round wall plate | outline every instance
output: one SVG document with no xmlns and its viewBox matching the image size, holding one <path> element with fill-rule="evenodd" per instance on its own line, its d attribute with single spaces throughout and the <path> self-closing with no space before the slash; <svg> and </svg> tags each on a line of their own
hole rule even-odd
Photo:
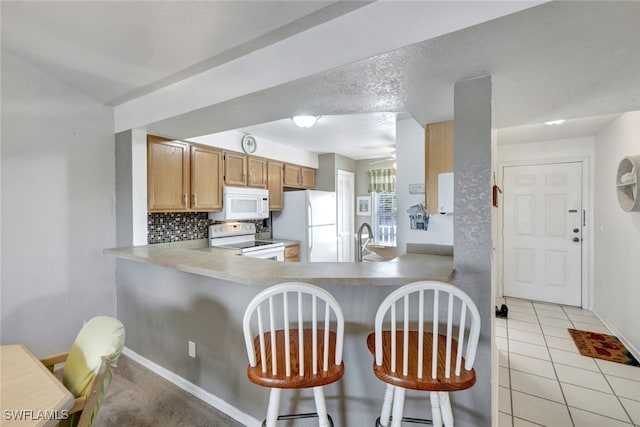
<svg viewBox="0 0 640 427">
<path fill-rule="evenodd" d="M 257 143 L 255 138 L 253 136 L 249 135 L 245 135 L 242 139 L 241 144 L 242 144 L 242 148 L 244 152 L 250 154 L 255 152 L 257 147 Z"/>
</svg>

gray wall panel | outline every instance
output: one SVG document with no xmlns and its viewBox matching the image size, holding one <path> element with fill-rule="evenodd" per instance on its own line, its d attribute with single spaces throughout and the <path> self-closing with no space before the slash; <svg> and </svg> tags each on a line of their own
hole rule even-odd
<svg viewBox="0 0 640 427">
<path fill-rule="evenodd" d="M 491 131 L 491 94 L 492 86 L 490 77 L 456 83 L 455 88 L 455 120 L 454 169 L 455 174 L 454 227 L 454 267 L 456 271 L 453 284 L 467 292 L 477 305 L 480 313 L 482 325 L 476 362 L 477 382 L 474 387 L 467 391 L 454 393 L 452 398 L 456 426 L 491 426 L 491 319 L 492 311 L 491 282 Z"/>
</svg>

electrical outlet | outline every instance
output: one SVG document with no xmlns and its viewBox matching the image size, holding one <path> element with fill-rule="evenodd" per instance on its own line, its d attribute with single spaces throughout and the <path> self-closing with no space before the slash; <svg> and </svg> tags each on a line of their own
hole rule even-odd
<svg viewBox="0 0 640 427">
<path fill-rule="evenodd" d="M 188 353 L 189 357 L 194 358 L 196 358 L 196 343 L 192 341 L 188 341 Z"/>
</svg>

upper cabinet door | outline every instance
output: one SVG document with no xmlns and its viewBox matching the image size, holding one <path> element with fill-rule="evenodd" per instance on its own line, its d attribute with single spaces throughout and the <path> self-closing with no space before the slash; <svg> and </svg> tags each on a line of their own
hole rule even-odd
<svg viewBox="0 0 640 427">
<path fill-rule="evenodd" d="M 254 157 L 248 157 L 248 180 L 247 185 L 250 187 L 263 188 L 267 188 L 267 162 L 265 159 Z"/>
<path fill-rule="evenodd" d="M 199 146 L 191 146 L 191 210 L 202 211 L 220 211 L 222 208 L 222 180 L 223 158 L 222 151 L 217 149 Z"/>
<path fill-rule="evenodd" d="M 288 164 L 284 164 L 284 173 L 283 182 L 285 187 L 296 187 L 296 188 L 301 186 L 301 181 L 300 166 Z"/>
<path fill-rule="evenodd" d="M 227 151 L 224 154 L 224 184 L 230 186 L 247 186 L 247 156 L 243 154 Z"/>
<path fill-rule="evenodd" d="M 283 210 L 283 163 L 280 162 L 268 161 L 267 168 L 267 175 L 269 195 L 269 210 Z"/>
<path fill-rule="evenodd" d="M 307 189 L 314 189 L 316 185 L 316 172 L 314 168 L 301 167 L 301 182 L 303 187 Z"/>
<path fill-rule="evenodd" d="M 316 185 L 316 173 L 315 169 L 291 164 L 284 164 L 284 176 L 283 183 L 284 187 L 307 189 L 314 189 Z"/>
<path fill-rule="evenodd" d="M 149 211 L 184 211 L 189 209 L 190 175 L 190 169 L 189 144 L 152 136 L 148 136 L 147 152 L 148 192 L 147 198 Z"/>
<path fill-rule="evenodd" d="M 425 172 L 426 208 L 428 213 L 433 214 L 438 213 L 438 175 L 441 173 L 453 172 L 454 125 L 454 121 L 445 121 L 426 125 L 425 133 Z"/>
</svg>

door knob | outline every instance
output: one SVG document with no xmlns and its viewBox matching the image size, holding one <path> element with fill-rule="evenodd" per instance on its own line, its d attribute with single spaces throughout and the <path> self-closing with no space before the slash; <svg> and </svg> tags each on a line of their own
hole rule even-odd
<svg viewBox="0 0 640 427">
<path fill-rule="evenodd" d="M 573 231 L 574 233 L 578 233 L 579 231 L 579 229 L 578 228 L 574 228 Z"/>
<path fill-rule="evenodd" d="M 576 237 L 574 237 L 573 240 L 573 242 L 580 242 L 580 238 Z"/>
</svg>

